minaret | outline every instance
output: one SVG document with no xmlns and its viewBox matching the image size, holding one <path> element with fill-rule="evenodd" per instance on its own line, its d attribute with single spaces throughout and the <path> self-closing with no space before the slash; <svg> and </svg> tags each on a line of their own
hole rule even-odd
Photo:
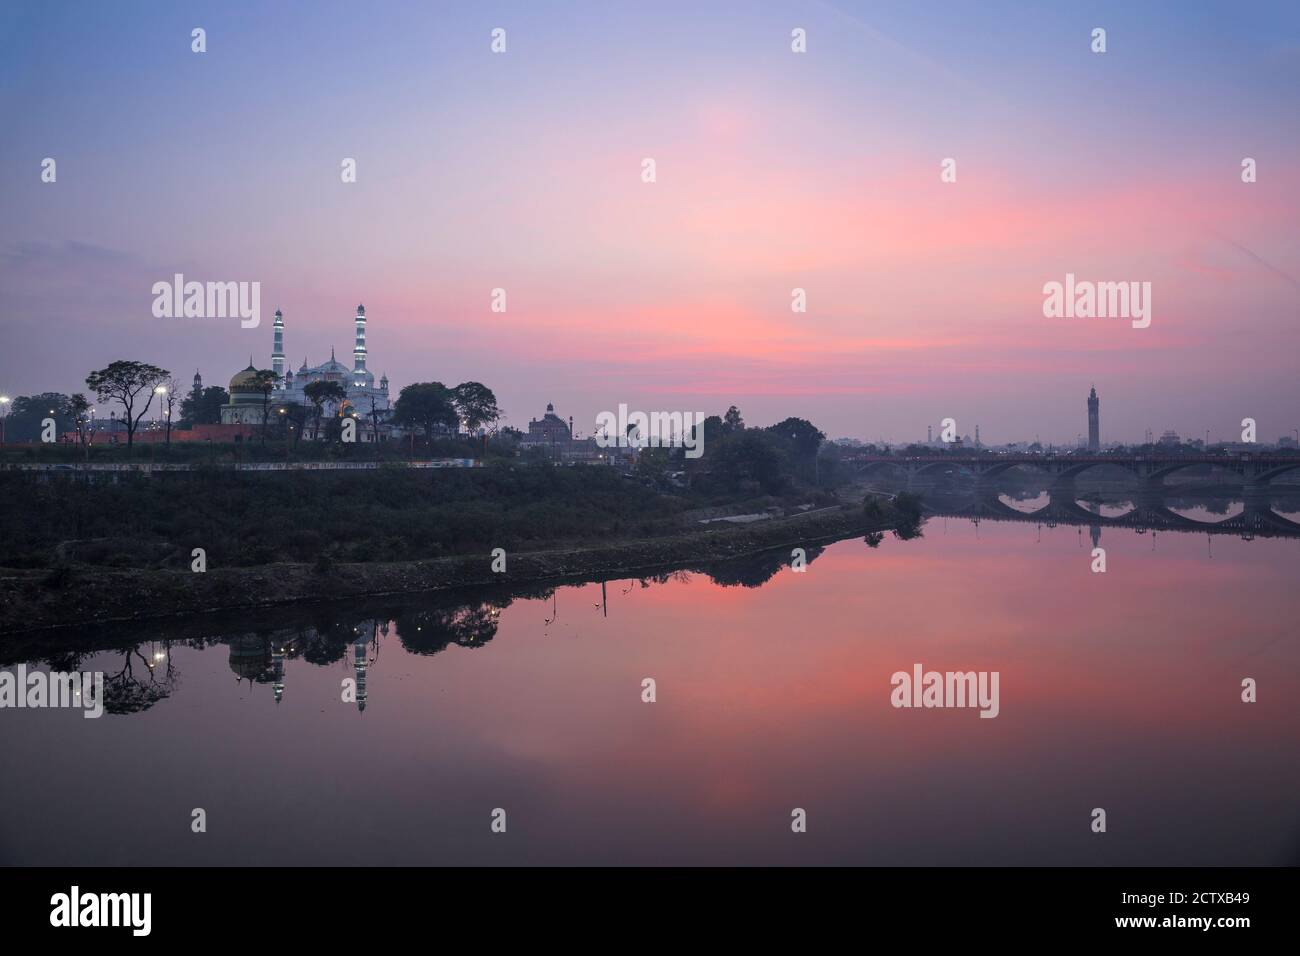
<svg viewBox="0 0 1300 956">
<path fill-rule="evenodd" d="M 272 369 L 277 376 L 283 378 L 285 370 L 284 341 L 283 337 L 284 327 L 282 312 L 277 308 L 274 317 L 274 343 L 272 357 Z M 283 384 L 277 386 L 282 388 Z"/>
<path fill-rule="evenodd" d="M 284 691 L 284 666 L 286 649 L 281 642 L 275 641 L 272 649 L 273 693 L 275 702 L 278 706 L 282 699 Z"/>
<path fill-rule="evenodd" d="M 358 305 L 355 322 L 354 369 L 354 385 L 365 385 L 366 361 L 365 328 L 366 320 L 364 305 Z"/>
<path fill-rule="evenodd" d="M 981 444 L 980 435 L 980 431 L 978 423 L 975 428 L 974 448 L 979 449 Z"/>
<path fill-rule="evenodd" d="M 367 636 L 363 633 L 354 640 L 353 650 L 356 687 L 356 701 L 358 712 L 364 712 L 367 701 L 367 693 L 366 686 L 368 658 L 367 641 Z"/>
<path fill-rule="evenodd" d="M 1099 401 L 1094 385 L 1087 400 L 1088 414 L 1088 451 L 1096 452 L 1100 450 L 1099 433 Z"/>
</svg>

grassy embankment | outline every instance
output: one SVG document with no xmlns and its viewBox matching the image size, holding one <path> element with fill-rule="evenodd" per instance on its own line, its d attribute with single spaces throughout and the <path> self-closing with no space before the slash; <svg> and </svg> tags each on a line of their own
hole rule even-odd
<svg viewBox="0 0 1300 956">
<path fill-rule="evenodd" d="M 793 516 L 743 525 L 699 526 L 691 509 L 719 502 L 658 492 L 601 468 L 556 469 L 501 466 L 476 470 L 428 472 L 193 474 L 87 482 L 63 478 L 43 483 L 26 476 L 0 474 L 0 607 L 0 630 L 387 593 L 474 584 L 522 582 L 725 558 L 789 544 L 890 528 L 916 519 L 888 505 L 867 509 L 852 501 L 811 516 Z M 499 547 L 508 553 L 506 575 L 491 571 L 491 552 Z M 738 511 L 781 503 L 769 498 L 734 502 Z M 207 570 L 201 574 L 191 571 L 194 548 L 203 548 Z M 835 499 L 822 492 L 818 503 L 832 506 Z"/>
</svg>

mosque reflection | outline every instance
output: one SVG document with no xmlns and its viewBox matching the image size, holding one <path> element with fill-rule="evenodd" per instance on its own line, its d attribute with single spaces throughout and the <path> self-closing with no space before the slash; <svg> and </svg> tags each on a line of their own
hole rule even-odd
<svg viewBox="0 0 1300 956">
<path fill-rule="evenodd" d="M 503 613 L 517 602 L 531 603 L 537 616 L 531 625 L 543 637 L 594 613 L 617 624 L 619 603 L 630 594 L 698 575 L 723 588 L 760 588 L 791 565 L 808 567 L 822 556 L 829 542 L 809 542 L 798 548 L 784 548 L 700 566 L 605 580 L 577 579 L 554 585 L 409 595 L 357 603 L 269 608 L 216 618 L 199 617 L 107 626 L 72 636 L 36 635 L 0 650 L 0 667 L 20 663 L 62 671 L 101 670 L 105 675 L 105 712 L 120 715 L 143 713 L 178 693 L 184 681 L 172 654 L 177 648 L 212 649 L 225 646 L 230 673 L 249 696 L 268 693 L 277 705 L 291 695 L 294 671 L 301 665 L 344 668 L 352 684 L 343 700 L 362 714 L 371 702 L 368 678 L 385 646 L 396 640 L 405 653 L 428 657 L 456 648 L 473 650 L 485 647 L 496 637 Z M 931 496 L 927 501 L 928 521 L 920 528 L 891 533 L 904 541 L 951 517 L 973 521 L 977 534 L 980 521 L 1015 521 L 1045 527 L 1076 524 L 1095 547 L 1105 528 L 1116 527 L 1140 534 L 1163 532 L 1278 537 L 1297 537 L 1289 508 L 1261 519 L 1259 510 L 1198 501 L 1131 502 L 1055 501 L 1044 496 L 988 502 L 964 497 Z M 869 548 L 877 548 L 887 535 L 873 532 L 862 539 Z M 600 601 L 593 601 L 591 591 L 573 585 L 600 584 Z M 1196 521 L 1187 516 L 1196 508 L 1209 520 Z"/>
<path fill-rule="evenodd" d="M 451 648 L 484 648 L 497 634 L 503 612 L 519 600 L 539 604 L 538 634 L 545 636 L 562 614 L 570 618 L 593 612 L 587 598 L 567 584 L 485 592 L 450 592 L 399 599 L 349 610 L 338 605 L 280 608 L 233 617 L 220 631 L 198 619 L 105 627 L 95 636 L 77 638 L 77 646 L 50 652 L 48 637 L 10 653 L 18 655 L 0 665 L 22 662 L 67 672 L 91 668 L 105 672 L 105 711 L 117 715 L 141 714 L 176 694 L 184 683 L 173 653 L 180 648 L 215 650 L 223 644 L 234 681 L 254 696 L 266 688 L 277 706 L 291 694 L 294 665 L 345 666 L 353 683 L 345 700 L 364 713 L 370 700 L 367 678 L 385 645 L 395 639 L 407 654 L 435 656 Z M 685 582 L 698 574 L 723 587 L 759 588 L 795 561 L 793 549 L 782 549 L 703 566 L 601 582 L 601 600 L 593 605 L 602 618 L 610 618 L 610 600 L 672 581 Z M 800 561 L 809 566 L 824 552 L 824 545 L 804 545 Z M 126 644 L 126 634 L 138 638 L 143 630 L 150 639 Z"/>
</svg>

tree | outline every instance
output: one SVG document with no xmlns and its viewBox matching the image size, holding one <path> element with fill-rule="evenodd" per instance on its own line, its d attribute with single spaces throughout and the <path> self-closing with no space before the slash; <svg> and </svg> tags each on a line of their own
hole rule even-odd
<svg viewBox="0 0 1300 956">
<path fill-rule="evenodd" d="M 723 418 L 723 434 L 731 434 L 742 430 L 746 427 L 738 409 L 735 405 L 731 405 L 728 409 Z"/>
<path fill-rule="evenodd" d="M 414 383 L 403 388 L 394 407 L 393 421 L 404 426 L 423 429 L 427 439 L 431 444 L 434 431 L 439 428 L 455 429 L 459 422 L 459 416 L 453 401 L 453 392 L 441 383 L 437 382 Z"/>
<path fill-rule="evenodd" d="M 685 449 L 679 449 L 682 453 L 680 468 L 688 476 L 688 480 L 693 481 L 701 475 L 709 472 L 712 467 L 712 460 L 723 440 L 724 423 L 720 416 L 712 415 L 692 427 L 691 431 L 693 440 L 700 452 L 698 457 L 693 458 L 685 456 Z"/>
<path fill-rule="evenodd" d="M 284 427 L 290 430 L 290 435 L 285 437 L 291 437 L 295 447 L 300 439 L 310 413 L 308 407 L 296 402 L 283 402 L 277 408 L 277 415 Z"/>
<path fill-rule="evenodd" d="M 307 384 L 304 388 L 304 395 L 311 404 L 313 411 L 313 440 L 319 440 L 319 428 L 324 406 L 328 404 L 337 405 L 346 399 L 346 390 L 339 382 L 333 381 L 318 380 Z"/>
<path fill-rule="evenodd" d="M 464 382 L 452 390 L 452 401 L 461 421 L 471 434 L 477 431 L 480 427 L 493 424 L 500 419 L 502 413 L 497 404 L 496 398 L 492 390 L 478 382 Z"/>
<path fill-rule="evenodd" d="M 380 419 L 386 412 L 378 408 L 377 397 L 372 390 L 369 397 L 370 402 L 369 415 L 372 426 L 372 439 L 376 446 L 376 454 L 378 454 L 379 430 Z"/>
<path fill-rule="evenodd" d="M 161 394 L 161 401 L 166 413 L 166 445 L 170 447 L 170 435 L 172 427 L 172 419 L 174 409 L 179 399 L 181 385 L 174 377 L 169 376 L 163 385 L 164 390 Z"/>
<path fill-rule="evenodd" d="M 88 448 L 85 442 L 85 432 L 83 426 L 85 425 L 90 406 L 88 401 L 83 393 L 74 393 L 68 403 L 68 411 L 74 418 L 78 443 L 88 456 Z"/>
<path fill-rule="evenodd" d="M 790 443 L 794 450 L 797 459 L 805 461 L 812 460 L 816 471 L 818 450 L 825 439 L 825 434 L 805 419 L 790 417 L 775 425 L 769 427 L 767 431 Z"/>
<path fill-rule="evenodd" d="M 265 445 L 268 424 L 269 408 L 269 399 L 282 377 L 271 369 L 255 370 L 250 385 L 252 390 L 260 392 L 263 396 L 262 406 L 263 410 L 262 417 L 262 444 Z"/>
<path fill-rule="evenodd" d="M 663 485 L 667 478 L 669 463 L 669 450 L 664 448 L 647 448 L 640 451 L 638 455 L 635 467 L 635 473 L 653 486 L 657 488 Z"/>
<path fill-rule="evenodd" d="M 153 389 L 167 378 L 170 373 L 165 369 L 146 363 L 118 359 L 102 369 L 91 372 L 85 382 L 101 402 L 115 401 L 122 405 L 124 412 L 123 421 L 127 429 L 128 449 L 132 448 L 135 431 L 140 421 L 148 411 L 154 396 Z M 135 408 L 142 393 L 148 397 L 137 415 Z"/>
<path fill-rule="evenodd" d="M 229 395 L 225 388 L 218 386 L 209 386 L 199 391 L 194 389 L 181 403 L 181 421 L 191 426 L 201 424 L 218 424 L 220 420 L 220 408 L 229 403 Z"/>
<path fill-rule="evenodd" d="M 13 401 L 5 423 L 6 441 L 13 442 L 39 441 L 43 429 L 42 422 L 49 417 L 55 420 L 57 433 L 62 434 L 75 426 L 70 409 L 70 397 L 62 393 L 50 392 L 29 396 L 17 396 Z"/>
<path fill-rule="evenodd" d="M 764 430 L 749 429 L 730 435 L 716 452 L 714 474 L 733 490 L 742 490 L 745 482 L 756 482 L 766 493 L 775 493 L 781 489 L 783 482 L 778 451 L 773 446 L 773 437 Z"/>
</svg>

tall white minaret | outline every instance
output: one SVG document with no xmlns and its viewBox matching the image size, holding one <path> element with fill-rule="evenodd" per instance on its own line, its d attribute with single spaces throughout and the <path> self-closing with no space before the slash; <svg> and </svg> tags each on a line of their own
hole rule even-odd
<svg viewBox="0 0 1300 956">
<path fill-rule="evenodd" d="M 361 385 L 365 384 L 366 362 L 365 328 L 366 320 L 364 305 L 358 305 L 355 322 L 354 369 L 354 385 Z"/>
<path fill-rule="evenodd" d="M 367 691 L 366 687 L 368 662 L 368 650 L 367 646 L 369 635 L 360 632 L 353 645 L 356 689 L 356 701 L 358 712 L 364 712 L 367 701 Z M 373 633 L 373 623 L 370 622 L 371 633 Z"/>
<path fill-rule="evenodd" d="M 272 357 L 272 368 L 275 374 L 281 377 L 281 383 L 278 387 L 283 387 L 283 377 L 285 370 L 284 339 L 284 325 L 282 313 L 278 308 L 275 313 L 273 326 L 274 330 L 274 343 Z"/>
<path fill-rule="evenodd" d="M 273 694 L 275 702 L 278 706 L 282 699 L 285 685 L 284 680 L 284 668 L 286 652 L 286 648 L 281 640 L 274 640 L 271 654 L 273 677 Z"/>
</svg>

